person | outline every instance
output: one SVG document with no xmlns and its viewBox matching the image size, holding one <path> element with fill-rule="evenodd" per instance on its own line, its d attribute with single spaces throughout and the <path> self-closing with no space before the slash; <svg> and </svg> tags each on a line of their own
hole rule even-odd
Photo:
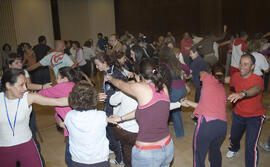
<svg viewBox="0 0 270 167">
<path fill-rule="evenodd" d="M 127 167 L 131 167 L 131 154 L 132 148 L 135 144 L 138 133 L 139 128 L 138 124 L 135 119 L 132 119 L 118 124 L 114 129 L 114 133 L 115 135 L 117 140 L 119 140 L 123 151 L 123 158 L 124 166 Z M 114 106 L 114 110 L 113 114 L 118 116 L 122 116 L 136 110 L 138 104 L 136 100 L 124 93 L 120 91 L 116 91 L 111 97 L 109 101 L 112 106 Z"/>
<path fill-rule="evenodd" d="M 75 84 L 81 80 L 81 76 L 79 72 L 74 69 L 70 67 L 63 67 L 59 69 L 56 81 L 57 84 L 55 86 L 45 89 L 39 91 L 38 93 L 43 96 L 48 97 L 57 98 L 64 97 L 68 97 L 70 92 L 71 92 Z M 55 107 L 55 118 L 57 123 L 60 127 L 64 128 L 64 136 L 67 138 L 66 143 L 65 160 L 66 164 L 70 167 L 71 165 L 71 157 L 69 149 L 69 139 L 68 132 L 64 126 L 63 126 L 65 118 L 68 112 L 72 110 L 69 106 L 65 106 L 67 107 Z"/>
<path fill-rule="evenodd" d="M 132 149 L 132 166 L 135 167 L 147 166 L 158 167 L 160 166 L 169 167 L 174 155 L 174 148 L 173 144 L 168 127 L 168 120 L 170 111 L 170 107 L 169 92 L 161 74 L 160 67 L 156 62 L 151 59 L 145 59 L 141 61 L 139 70 L 142 80 L 133 83 L 129 82 L 125 82 L 118 79 L 114 78 L 110 75 L 106 75 L 106 79 L 123 92 L 135 97 L 138 102 L 138 106 L 136 110 L 128 114 L 121 116 L 112 116 L 110 121 L 115 123 L 131 119 L 135 117 L 139 125 L 139 129 L 138 134 L 135 145 Z"/>
<path fill-rule="evenodd" d="M 225 89 L 223 85 L 225 76 L 225 70 L 221 65 L 212 67 L 212 75 L 202 71 L 200 74 L 200 79 L 202 83 L 201 97 L 199 103 L 184 99 L 181 101 L 181 105 L 187 107 L 191 107 L 195 108 L 194 113 L 193 113 L 198 119 L 196 127 L 194 131 L 193 142 L 193 167 L 205 167 L 205 161 L 206 155 L 209 149 L 209 156 L 210 166 L 217 167 L 222 167 L 222 157 L 221 153 L 220 148 L 224 139 L 226 135 L 227 129 L 226 104 L 226 94 Z"/>
<path fill-rule="evenodd" d="M 246 50 L 248 52 L 254 56 L 256 61 L 255 62 L 255 67 L 253 73 L 260 76 L 262 76 L 265 74 L 262 72 L 268 72 L 269 70 L 269 66 L 268 62 L 264 56 L 260 52 L 259 54 L 260 50 L 260 46 L 261 48 L 260 41 L 258 40 L 250 40 L 247 45 Z"/>
<path fill-rule="evenodd" d="M 96 71 L 97 72 L 94 64 L 93 59 L 94 58 L 96 54 L 95 54 L 93 46 L 92 39 L 88 39 L 90 40 L 85 41 L 83 48 L 83 52 L 84 58 L 85 59 L 90 70 L 90 76 L 91 74 L 96 75 Z"/>
<path fill-rule="evenodd" d="M 189 67 L 191 63 L 192 61 L 192 60 L 189 55 L 190 53 L 190 48 L 192 47 L 193 43 L 193 41 L 188 32 L 185 32 L 184 35 L 183 39 L 181 41 L 181 45 L 180 43 L 181 48 L 181 52 L 183 56 L 185 64 L 187 64 Z"/>
<path fill-rule="evenodd" d="M 42 165 L 39 153 L 33 140 L 31 131 L 29 127 L 29 119 L 32 109 L 32 104 L 34 103 L 42 105 L 55 106 L 67 106 L 68 104 L 67 98 L 63 98 L 57 99 L 44 97 L 38 94 L 27 92 L 24 71 L 21 69 L 8 69 L 4 74 L 1 81 L 0 104 L 0 110 L 4 112 L 0 112 L 0 123 L 1 127 L 0 134 L 0 166 L 16 166 L 16 162 L 19 162 L 22 167 L 29 166 L 42 167 Z"/>
<path fill-rule="evenodd" d="M 97 35 L 98 39 L 97 45 L 97 49 L 104 52 L 107 48 L 105 48 L 104 44 L 105 46 L 105 41 L 103 37 L 103 34 L 102 33 L 98 33 Z"/>
<path fill-rule="evenodd" d="M 105 78 L 106 74 L 110 74 L 116 78 L 120 79 L 127 82 L 127 78 L 122 74 L 120 69 L 113 65 L 112 62 L 111 57 L 103 53 L 99 53 L 94 57 L 94 61 L 98 70 L 104 72 L 104 76 Z M 110 149 L 115 152 L 116 157 L 115 159 L 111 159 L 110 162 L 114 164 L 123 164 L 122 159 L 122 152 L 121 148 L 120 143 L 115 137 L 114 132 L 114 125 L 110 124 L 109 123 L 106 129 L 107 131 L 107 138 L 109 139 L 110 145 Z M 106 114 L 108 117 L 113 114 L 113 107 L 114 106 L 110 105 L 109 101 L 112 95 L 115 93 L 116 89 L 110 82 L 107 82 L 104 78 L 104 81 L 102 85 L 102 92 L 107 95 L 106 99 L 104 101 L 104 110 Z"/>
<path fill-rule="evenodd" d="M 40 154 L 40 157 L 42 161 L 42 164 L 45 165 L 45 162 L 43 157 L 41 153 L 41 150 L 39 141 L 38 141 L 36 136 L 36 132 L 38 133 L 41 140 L 42 140 L 36 121 L 35 112 L 33 109 L 30 115 L 30 120 L 29 124 L 31 132 L 32 132 L 32 137 L 37 147 Z M 21 56 L 13 52 L 8 55 L 7 63 L 9 69 L 22 69 L 23 65 L 22 57 Z M 32 83 L 29 73 L 25 70 L 24 70 L 26 81 L 26 85 L 28 90 L 33 91 L 44 89 L 51 87 L 51 83 L 43 84 L 45 85 Z"/>
<path fill-rule="evenodd" d="M 38 44 L 33 47 L 33 51 L 35 52 L 36 58 L 36 62 L 38 62 L 46 56 L 51 50 L 51 48 L 47 45 L 47 41 L 45 36 L 42 35 L 38 37 Z M 34 73 L 35 73 L 36 78 L 34 78 L 33 83 L 39 84 L 43 84 L 50 83 L 51 81 L 49 68 L 47 67 L 41 67 L 37 69 L 36 69 Z"/>
<path fill-rule="evenodd" d="M 1 61 L 0 59 L 1 64 L 0 67 L 1 67 L 0 71 L 4 71 L 3 72 L 8 68 L 7 61 L 8 56 L 11 52 L 11 46 L 7 43 L 6 43 L 2 46 Z"/>
<path fill-rule="evenodd" d="M 223 32 L 221 36 L 217 37 L 211 34 L 209 34 L 206 36 L 205 36 L 203 40 L 193 46 L 195 46 L 200 47 L 203 58 L 207 65 L 208 70 L 211 70 L 211 67 L 215 66 L 216 63 L 217 65 L 218 59 L 214 53 L 214 42 L 216 42 L 225 38 L 227 31 L 227 27 L 225 24 L 223 27 Z"/>
<path fill-rule="evenodd" d="M 263 83 L 263 79 L 259 76 L 253 73 L 255 66 L 255 58 L 250 54 L 245 54 L 241 56 L 239 67 L 240 72 L 236 72 L 230 79 L 230 86 L 234 88 L 234 92 L 227 97 L 229 101 L 235 104 L 232 113 L 233 117 L 230 135 L 230 143 L 229 150 L 226 155 L 226 157 L 230 158 L 234 156 L 238 152 L 240 148 L 240 141 L 243 134 L 246 130 L 245 153 L 245 167 L 252 167 L 257 166 L 258 162 L 258 155 L 257 142 L 260 135 L 262 125 L 264 118 L 265 111 L 262 105 L 262 94 L 264 86 Z"/>
<path fill-rule="evenodd" d="M 241 38 L 236 38 L 233 43 L 232 50 L 231 62 L 230 71 L 230 76 L 232 77 L 235 72 L 239 72 L 239 65 L 241 56 L 246 52 L 246 48 L 247 44 L 246 42 L 248 38 L 248 34 L 244 31 L 242 31 L 239 37 Z"/>
<path fill-rule="evenodd" d="M 69 103 L 73 110 L 67 113 L 64 123 L 69 133 L 69 140 L 70 150 L 72 162 L 71 167 L 91 167 L 93 166 L 98 167 L 110 167 L 109 158 L 109 142 L 106 136 L 107 117 L 104 111 L 96 110 L 97 101 L 97 92 L 93 86 L 85 81 L 81 81 L 74 86 L 68 98 Z"/>
<path fill-rule="evenodd" d="M 108 42 L 110 46 L 110 47 L 106 52 L 107 55 L 110 55 L 114 53 L 115 52 L 119 51 L 123 51 L 123 47 L 122 45 L 118 40 L 116 34 L 112 34 L 109 38 Z"/>
<path fill-rule="evenodd" d="M 179 101 L 186 96 L 186 91 L 185 82 L 182 80 L 183 72 L 182 70 L 184 69 L 188 76 L 190 72 L 190 70 L 188 66 L 180 63 L 177 59 L 172 49 L 168 47 L 163 47 L 160 51 L 158 55 L 160 63 L 165 64 L 168 69 L 169 69 L 172 80 L 169 91 L 170 96 L 170 100 L 171 102 L 175 102 Z M 171 114 L 173 119 L 175 136 L 178 138 L 180 138 L 184 136 L 184 130 L 180 110 L 179 108 L 171 111 Z"/>
<path fill-rule="evenodd" d="M 65 42 L 61 40 L 57 40 L 56 42 L 55 40 L 55 51 L 54 51 L 47 55 L 39 61 L 33 65 L 27 68 L 27 71 L 31 71 L 37 69 L 38 67 L 45 66 L 51 66 L 54 72 L 55 76 L 57 76 L 58 71 L 61 67 L 68 66 L 72 67 L 73 68 L 77 66 L 77 62 L 72 61 L 72 60 L 68 55 L 63 53 L 65 47 L 64 43 Z"/>
<path fill-rule="evenodd" d="M 196 90 L 195 95 L 195 101 L 196 103 L 199 102 L 201 89 L 200 74 L 201 71 L 207 71 L 207 67 L 205 62 L 199 54 L 198 48 L 195 46 L 193 46 L 190 51 L 190 56 L 192 59 L 193 60 L 190 66 L 190 68 L 192 72 L 192 81 L 195 86 Z"/>
<path fill-rule="evenodd" d="M 90 76 L 90 71 L 89 66 L 88 66 L 83 54 L 84 54 L 83 50 L 79 42 L 77 41 L 73 41 L 72 46 L 72 47 L 75 51 L 75 55 L 74 57 L 78 63 L 78 65 L 81 71 L 82 71 L 88 76 Z"/>
</svg>

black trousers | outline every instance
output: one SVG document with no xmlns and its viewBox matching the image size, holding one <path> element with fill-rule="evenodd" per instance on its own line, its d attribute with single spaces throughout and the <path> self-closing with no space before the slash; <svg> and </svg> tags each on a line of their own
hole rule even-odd
<svg viewBox="0 0 270 167">
<path fill-rule="evenodd" d="M 120 141 L 115 138 L 114 129 L 115 125 L 111 124 L 108 124 L 106 128 L 106 135 L 109 141 L 109 146 L 110 150 L 111 150 L 115 153 L 116 159 L 116 161 L 120 163 L 123 159 L 122 155 L 122 151 L 120 143 Z"/>
</svg>

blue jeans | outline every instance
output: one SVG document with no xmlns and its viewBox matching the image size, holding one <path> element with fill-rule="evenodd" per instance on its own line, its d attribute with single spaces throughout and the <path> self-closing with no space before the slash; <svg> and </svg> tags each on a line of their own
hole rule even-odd
<svg viewBox="0 0 270 167">
<path fill-rule="evenodd" d="M 180 137 L 179 138 L 184 136 L 184 131 L 181 115 L 180 109 L 179 108 L 177 109 L 171 110 L 171 112 L 173 119 L 175 135 L 176 137 Z M 178 89 L 171 88 L 170 93 L 170 100 L 171 102 L 175 102 L 179 101 L 186 95 L 186 91 L 185 86 L 184 88 Z"/>
<path fill-rule="evenodd" d="M 174 147 L 172 139 L 171 142 L 166 146 L 160 149 L 148 150 L 143 150 L 139 149 L 135 146 L 133 146 L 132 151 L 132 167 L 169 167 L 174 155 Z"/>
</svg>

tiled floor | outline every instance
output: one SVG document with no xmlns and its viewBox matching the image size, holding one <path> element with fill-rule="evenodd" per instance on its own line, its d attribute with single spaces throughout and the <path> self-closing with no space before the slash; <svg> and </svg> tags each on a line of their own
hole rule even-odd
<svg viewBox="0 0 270 167">
<path fill-rule="evenodd" d="M 37 117 L 37 122 L 44 141 L 41 144 L 42 153 L 45 159 L 47 167 L 65 167 L 64 157 L 65 149 L 65 140 L 62 133 L 56 130 L 55 122 L 54 117 L 54 113 L 53 109 L 49 107 L 39 106 L 35 106 L 35 109 Z M 187 108 L 183 108 L 182 114 L 183 124 L 184 124 L 185 136 L 182 138 L 174 138 L 173 127 L 171 124 L 170 127 L 171 135 L 173 136 L 173 140 L 175 145 L 175 151 L 174 160 L 171 167 L 191 167 L 193 159 L 192 152 L 192 139 L 194 128 L 195 127 L 194 122 L 190 119 L 190 115 L 192 110 Z M 242 147 L 239 154 L 231 159 L 227 159 L 225 156 L 229 143 L 228 138 L 230 130 L 231 122 L 231 104 L 228 103 L 227 107 L 228 121 L 228 129 L 226 138 L 221 148 L 223 160 L 223 167 L 244 167 L 244 146 L 245 142 L 244 140 L 245 136 L 244 135 L 241 144 Z M 260 155 L 259 164 L 260 167 L 268 167 L 270 163 L 270 152 L 266 152 L 259 148 Z M 266 141 L 270 133 L 270 120 L 266 120 L 264 123 L 260 139 L 260 141 Z M 266 107 L 270 105 L 270 91 L 264 93 L 263 103 L 268 113 L 270 109 Z M 194 89 L 187 97 L 192 100 L 194 96 Z M 206 161 L 206 166 L 210 166 L 207 160 Z M 100 83 L 100 78 L 97 78 L 98 82 Z M 99 84 L 96 85 L 99 86 Z"/>
</svg>

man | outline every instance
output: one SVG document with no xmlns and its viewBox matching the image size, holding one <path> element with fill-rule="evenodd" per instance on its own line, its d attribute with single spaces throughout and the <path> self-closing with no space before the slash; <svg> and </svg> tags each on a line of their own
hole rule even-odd
<svg viewBox="0 0 270 167">
<path fill-rule="evenodd" d="M 62 67 L 67 66 L 71 66 L 72 68 L 76 67 L 77 63 L 77 62 L 72 61 L 72 60 L 67 54 L 63 53 L 65 46 L 64 41 L 60 40 L 56 40 L 58 41 L 55 41 L 55 50 L 49 54 L 47 55 L 38 62 L 28 68 L 27 67 L 27 71 L 31 71 L 34 70 L 39 67 L 44 66 L 51 66 L 54 72 L 55 76 L 57 76 L 58 70 Z"/>
<path fill-rule="evenodd" d="M 184 36 L 182 40 L 181 41 L 181 52 L 183 56 L 184 61 L 186 65 L 190 66 L 190 65 L 192 61 L 193 60 L 189 57 L 190 51 L 191 46 L 192 48 L 193 42 L 193 41 L 188 32 L 184 33 Z"/>
<path fill-rule="evenodd" d="M 123 51 L 123 47 L 121 43 L 117 40 L 117 38 L 115 34 L 112 34 L 109 38 L 109 44 L 111 47 L 108 51 L 107 49 L 107 54 L 110 55 L 115 52 L 118 51 Z"/>
<path fill-rule="evenodd" d="M 235 72 L 239 72 L 239 64 L 241 56 L 245 53 L 247 44 L 246 43 L 246 42 L 248 38 L 248 34 L 246 32 L 242 31 L 240 34 L 240 38 L 235 39 L 234 43 L 233 41 L 232 52 L 231 61 L 230 74 L 231 78 Z"/>
<path fill-rule="evenodd" d="M 98 36 L 97 48 L 102 51 L 105 51 L 105 46 L 104 48 L 105 41 L 103 37 L 103 34 L 102 33 L 98 33 L 97 38 Z"/>
<path fill-rule="evenodd" d="M 207 67 L 205 62 L 201 56 L 200 56 L 198 52 L 198 48 L 196 46 L 192 46 L 190 50 L 190 56 L 193 61 L 192 62 L 190 65 L 190 67 L 192 74 L 192 81 L 196 89 L 195 96 L 195 102 L 198 103 L 200 98 L 201 90 L 202 84 L 201 86 L 200 76 L 200 72 L 203 71 L 207 71 Z"/>
<path fill-rule="evenodd" d="M 39 61 L 48 54 L 51 49 L 47 44 L 46 37 L 44 36 L 39 36 L 38 40 L 38 44 L 33 47 L 33 51 L 34 51 L 36 56 L 36 60 L 37 62 Z M 43 84 L 50 83 L 50 72 L 48 67 L 42 67 L 44 68 L 40 68 L 32 72 L 33 76 L 33 78 L 32 82 L 38 84 Z"/>
<path fill-rule="evenodd" d="M 264 117 L 265 111 L 262 105 L 262 94 L 264 85 L 263 84 L 263 79 L 259 76 L 253 73 L 255 66 L 255 58 L 250 54 L 245 54 L 241 56 L 239 67 L 239 72 L 234 73 L 230 80 L 230 86 L 234 88 L 235 92 L 228 96 L 228 101 L 235 103 L 232 114 L 233 116 L 230 137 L 230 145 L 229 150 L 226 155 L 226 157 L 231 158 L 237 153 L 240 148 L 240 141 L 243 134 L 246 129 L 245 156 L 245 161 L 246 167 L 253 167 L 257 166 L 258 162 L 258 154 L 257 143 L 260 133 Z"/>
</svg>

